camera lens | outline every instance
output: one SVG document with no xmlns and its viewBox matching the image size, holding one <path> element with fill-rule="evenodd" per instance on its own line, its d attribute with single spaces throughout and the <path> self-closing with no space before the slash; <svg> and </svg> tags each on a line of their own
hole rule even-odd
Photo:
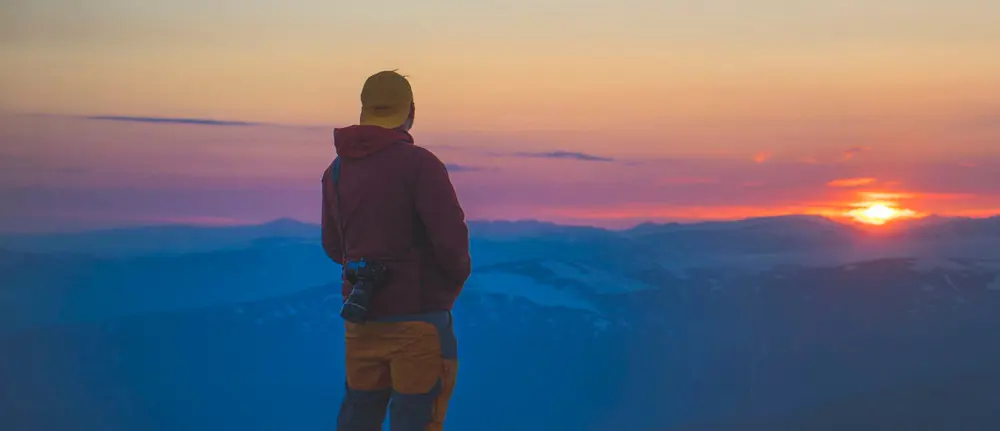
<svg viewBox="0 0 1000 431">
<path fill-rule="evenodd" d="M 341 315 L 345 320 L 354 323 L 362 323 L 367 320 L 374 291 L 384 279 L 386 271 L 384 266 L 363 261 L 361 262 L 349 262 L 344 268 L 344 279 L 353 285 L 350 293 L 343 303 Z"/>
<path fill-rule="evenodd" d="M 345 301 L 341 311 L 341 316 L 346 320 L 353 323 L 362 323 L 366 320 L 368 308 L 370 304 L 370 291 L 366 288 L 368 287 L 364 282 L 360 282 L 355 285 Z"/>
<path fill-rule="evenodd" d="M 364 323 L 365 319 L 365 310 L 352 303 L 345 303 L 342 309 L 341 314 L 342 318 L 349 322 L 359 324 Z"/>
</svg>

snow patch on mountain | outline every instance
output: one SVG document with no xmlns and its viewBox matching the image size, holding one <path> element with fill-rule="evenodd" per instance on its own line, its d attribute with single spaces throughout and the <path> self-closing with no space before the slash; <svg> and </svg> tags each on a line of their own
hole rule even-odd
<svg viewBox="0 0 1000 431">
<path fill-rule="evenodd" d="M 589 292 L 599 294 L 619 294 L 647 290 L 653 287 L 644 283 L 580 264 L 560 261 L 542 261 L 540 266 L 550 271 L 558 280 L 577 282 L 587 286 Z"/>
<path fill-rule="evenodd" d="M 970 264 L 975 268 L 979 270 L 994 271 L 1000 271 L 1000 260 L 995 259 L 991 260 L 981 259 Z"/>
<path fill-rule="evenodd" d="M 941 270 L 964 270 L 968 269 L 968 266 L 951 259 L 922 257 L 924 258 L 915 259 L 910 262 L 911 269 L 918 272 L 931 272 Z"/>
<path fill-rule="evenodd" d="M 529 276 L 504 272 L 492 272 L 483 274 L 474 274 L 468 281 L 465 289 L 470 292 L 495 294 L 524 299 L 541 306 L 574 309 L 601 314 L 597 307 L 577 292 L 564 288 L 541 282 Z"/>
<path fill-rule="evenodd" d="M 717 292 L 723 290 L 724 288 L 722 284 L 719 280 L 713 278 L 708 280 L 710 291 L 715 292 Z"/>
<path fill-rule="evenodd" d="M 993 281 L 986 286 L 987 290 L 994 291 L 1000 291 L 1000 274 L 996 275 Z"/>
<path fill-rule="evenodd" d="M 950 288 L 951 287 L 955 292 L 961 293 L 960 289 L 958 288 L 952 280 L 951 277 L 946 274 L 942 275 Z"/>
<path fill-rule="evenodd" d="M 577 262 L 554 260 L 529 260 L 525 261 L 507 262 L 487 267 L 473 273 L 466 286 L 466 291 L 471 292 L 502 295 L 513 298 L 519 298 L 544 307 L 556 307 L 583 311 L 600 315 L 602 309 L 596 305 L 595 297 L 606 295 L 619 295 L 654 289 L 655 287 L 637 280 Z"/>
<path fill-rule="evenodd" d="M 950 286 L 954 287 L 954 283 L 949 277 L 948 273 L 976 273 L 1000 271 L 1000 260 L 979 258 L 975 259 L 944 258 L 934 257 L 922 257 L 908 260 L 909 267 L 915 272 L 925 274 L 944 273 L 945 280 Z"/>
</svg>

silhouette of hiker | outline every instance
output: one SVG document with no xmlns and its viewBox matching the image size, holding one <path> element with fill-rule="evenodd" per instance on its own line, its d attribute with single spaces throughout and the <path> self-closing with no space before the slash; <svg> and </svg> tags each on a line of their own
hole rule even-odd
<svg viewBox="0 0 1000 431">
<path fill-rule="evenodd" d="M 469 235 L 464 214 L 444 164 L 431 152 L 414 144 L 410 131 L 415 111 L 411 87 L 406 78 L 390 70 L 370 76 L 362 87 L 360 124 L 333 131 L 338 157 L 323 174 L 322 240 L 327 256 L 344 267 L 343 283 L 346 355 L 346 393 L 338 418 L 338 431 L 380 431 L 388 409 L 392 431 L 441 430 L 457 373 L 457 344 L 453 331 L 451 309 L 470 274 Z"/>
</svg>

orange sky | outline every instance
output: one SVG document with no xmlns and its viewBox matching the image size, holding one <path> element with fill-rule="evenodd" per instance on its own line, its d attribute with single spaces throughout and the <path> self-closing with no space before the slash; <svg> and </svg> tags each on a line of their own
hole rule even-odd
<svg viewBox="0 0 1000 431">
<path fill-rule="evenodd" d="M 621 132 L 635 126 L 648 129 L 702 122 L 715 126 L 741 120 L 768 135 L 804 122 L 879 121 L 887 133 L 927 119 L 945 122 L 994 113 L 1000 97 L 1000 30 L 994 19 L 1000 7 L 974 0 L 917 3 L 903 0 L 848 0 L 825 5 L 786 0 L 693 2 L 547 0 L 512 7 L 506 3 L 439 0 L 420 3 L 384 0 L 349 6 L 310 1 L 288 4 L 265 1 L 252 3 L 177 1 L 139 7 L 126 0 L 99 0 L 83 6 L 68 0 L 17 1 L 0 22 L 1 109 L 13 112 L 201 117 L 302 124 L 345 123 L 356 118 L 358 86 L 369 73 L 395 67 L 412 77 L 425 130 L 600 130 Z M 725 149 L 744 149 L 739 142 L 716 144 Z M 920 150 L 933 150 L 937 143 L 917 143 Z M 627 145 L 654 151 L 638 141 Z"/>
</svg>

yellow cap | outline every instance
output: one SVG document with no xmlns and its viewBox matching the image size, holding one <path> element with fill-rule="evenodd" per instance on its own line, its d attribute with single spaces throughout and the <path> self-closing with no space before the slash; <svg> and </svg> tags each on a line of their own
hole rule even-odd
<svg viewBox="0 0 1000 431">
<path fill-rule="evenodd" d="M 412 89 L 407 79 L 394 71 L 382 71 L 371 76 L 367 79 L 361 93 L 361 99 L 362 107 L 360 119 L 360 125 L 372 125 L 390 129 L 396 128 L 404 124 L 408 119 L 413 101 Z"/>
</svg>

